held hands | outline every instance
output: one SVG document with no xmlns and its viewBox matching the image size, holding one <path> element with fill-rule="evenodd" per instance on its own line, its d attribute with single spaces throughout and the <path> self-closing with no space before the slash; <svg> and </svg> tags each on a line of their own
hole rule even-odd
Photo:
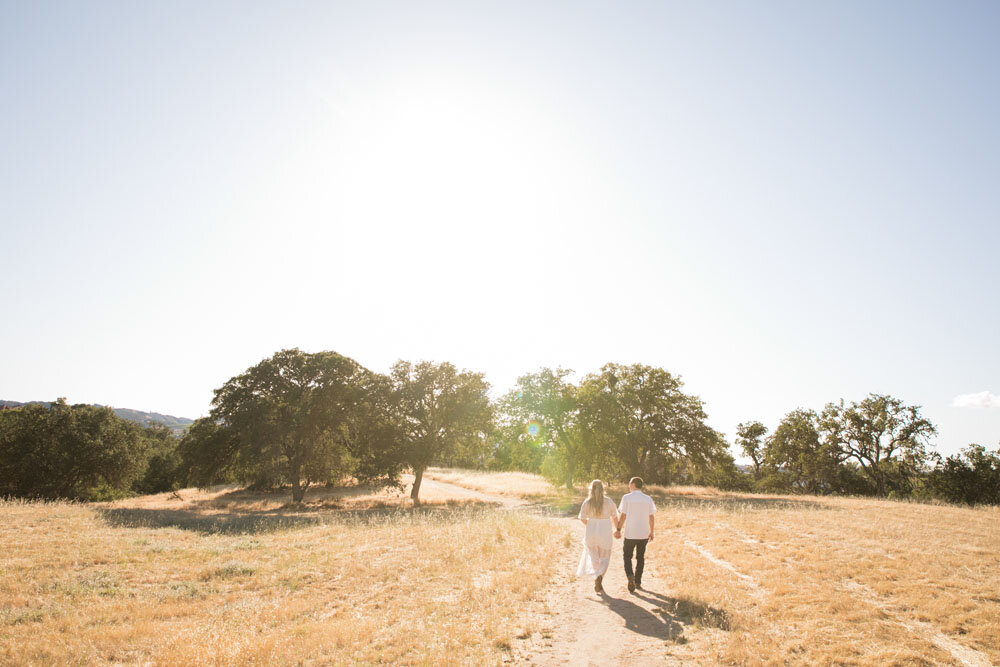
<svg viewBox="0 0 1000 667">
<path fill-rule="evenodd" d="M 614 538 L 619 539 L 617 538 L 621 538 L 621 532 L 620 530 L 616 530 L 614 533 Z"/>
</svg>

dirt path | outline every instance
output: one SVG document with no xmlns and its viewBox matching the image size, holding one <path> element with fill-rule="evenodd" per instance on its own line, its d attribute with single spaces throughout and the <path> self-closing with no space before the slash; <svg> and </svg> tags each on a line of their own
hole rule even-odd
<svg viewBox="0 0 1000 667">
<path fill-rule="evenodd" d="M 582 548 L 584 526 L 576 519 L 552 519 L 562 527 L 569 529 L 573 536 L 564 564 L 548 592 L 548 605 L 553 614 L 550 631 L 524 641 L 515 650 L 513 662 L 537 665 L 615 665 L 638 664 L 674 665 L 712 664 L 706 643 L 712 630 L 698 627 L 678 611 L 678 601 L 655 575 L 652 559 L 647 559 L 642 589 L 629 594 L 622 559 L 622 540 L 616 540 L 610 566 L 604 578 L 604 594 L 594 593 L 592 577 L 574 577 Z"/>
<path fill-rule="evenodd" d="M 569 529 L 574 537 L 565 557 L 565 563 L 548 591 L 548 605 L 552 612 L 551 629 L 540 637 L 532 637 L 516 647 L 513 662 L 541 665 L 699 664 L 707 662 L 695 629 L 675 613 L 675 601 L 653 573 L 648 560 L 642 589 L 629 593 L 622 563 L 622 540 L 616 540 L 610 567 L 604 578 L 604 594 L 594 593 L 591 577 L 574 577 L 585 527 L 574 519 L 553 519 L 562 527 Z"/>
<path fill-rule="evenodd" d="M 710 662 L 703 648 L 699 629 L 675 612 L 676 602 L 654 574 L 656 568 L 648 561 L 642 589 L 629 594 L 623 567 L 622 540 L 615 540 L 611 563 L 604 580 L 604 594 L 595 593 L 591 577 L 576 578 L 575 573 L 581 552 L 584 527 L 577 519 L 551 518 L 553 523 L 573 536 L 561 556 L 563 563 L 554 579 L 546 583 L 545 602 L 550 615 L 544 621 L 545 631 L 519 639 L 512 648 L 511 661 L 520 664 L 547 665 L 694 664 Z M 424 477 L 423 485 L 447 495 L 497 504 L 506 509 L 526 508 L 528 504 L 521 499 L 481 492 L 454 484 Z"/>
</svg>

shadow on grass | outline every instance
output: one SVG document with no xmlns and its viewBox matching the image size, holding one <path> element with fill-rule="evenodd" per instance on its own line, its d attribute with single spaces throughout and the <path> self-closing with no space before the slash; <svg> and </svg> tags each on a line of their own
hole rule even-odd
<svg viewBox="0 0 1000 667">
<path fill-rule="evenodd" d="M 526 511 L 537 515 L 568 518 L 573 518 L 577 517 L 581 506 L 585 497 L 569 499 L 558 497 L 539 497 L 533 498 L 523 505 L 516 509 L 520 511 Z"/>
<path fill-rule="evenodd" d="M 695 624 L 704 627 L 709 627 L 727 631 L 731 629 L 730 620 L 727 611 L 682 598 L 668 597 L 655 592 L 642 589 L 638 589 L 634 595 L 657 606 L 657 613 L 665 617 L 669 616 L 672 619 L 684 625 Z"/>
<path fill-rule="evenodd" d="M 273 532 L 322 524 L 320 517 L 285 513 L 273 511 L 263 512 L 201 514 L 195 511 L 133 508 L 98 508 L 97 512 L 108 525 L 119 528 L 176 528 L 206 534 L 249 534 Z"/>
<path fill-rule="evenodd" d="M 292 508 L 304 511 L 322 509 L 339 509 L 351 500 L 370 496 L 374 497 L 387 492 L 387 487 L 355 486 L 327 486 L 313 485 L 307 490 L 303 503 L 295 504 L 291 502 L 291 488 L 287 486 L 268 489 L 258 489 L 234 487 L 212 498 L 196 500 L 190 503 L 190 507 L 197 509 L 240 511 L 256 511 L 260 509 L 247 506 L 255 503 L 271 505 L 282 502 L 281 510 Z M 402 492 L 399 488 L 399 499 L 403 498 Z"/>
<path fill-rule="evenodd" d="M 602 592 L 601 599 L 609 608 L 623 618 L 626 630 L 647 636 L 679 644 L 685 644 L 684 627 L 692 624 L 730 631 L 730 622 L 725 611 L 685 599 L 668 597 L 648 591 L 640 591 L 635 594 L 638 598 L 655 605 L 656 609 L 652 611 L 627 598 L 617 598 Z"/>
<path fill-rule="evenodd" d="M 176 528 L 204 534 L 248 534 L 269 533 L 335 523 L 340 523 L 437 522 L 488 511 L 495 511 L 495 506 L 487 503 L 456 502 L 410 507 L 386 506 L 318 512 L 310 508 L 291 505 L 279 509 L 237 512 L 202 513 L 195 510 L 176 510 L 133 508 L 97 508 L 97 513 L 110 526 L 118 528 Z"/>
</svg>

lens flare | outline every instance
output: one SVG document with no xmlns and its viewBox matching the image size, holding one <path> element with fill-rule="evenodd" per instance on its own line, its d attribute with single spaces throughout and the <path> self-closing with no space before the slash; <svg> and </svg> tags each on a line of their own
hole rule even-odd
<svg viewBox="0 0 1000 667">
<path fill-rule="evenodd" d="M 532 437 L 537 437 L 539 434 L 541 429 L 541 425 L 535 420 L 530 420 L 525 426 L 525 433 Z"/>
</svg>

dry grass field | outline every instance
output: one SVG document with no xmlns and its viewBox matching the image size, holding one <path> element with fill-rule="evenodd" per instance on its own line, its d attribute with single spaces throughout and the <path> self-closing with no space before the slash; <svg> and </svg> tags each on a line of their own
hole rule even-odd
<svg viewBox="0 0 1000 667">
<path fill-rule="evenodd" d="M 450 503 L 435 497 L 416 511 L 396 494 L 324 494 L 320 488 L 303 510 L 284 507 L 288 496 L 219 490 L 211 493 L 181 490 L 182 502 L 163 494 L 111 504 L 0 503 L 0 538 L 5 546 L 0 559 L 0 664 L 104 663 L 223 664 L 500 662 L 515 637 L 530 632 L 517 612 L 529 608 L 538 591 L 526 570 L 547 578 L 557 563 L 551 556 L 567 543 L 567 533 L 531 515 L 497 511 L 489 506 Z"/>
<path fill-rule="evenodd" d="M 137 498 L 111 504 L 0 502 L 0 663 L 310 664 L 494 664 L 511 660 L 540 664 L 597 661 L 604 646 L 610 656 L 623 655 L 615 642 L 645 646 L 638 663 L 754 664 L 1000 664 L 1000 511 L 861 499 L 746 495 L 690 487 L 648 489 L 658 503 L 657 535 L 647 551 L 647 577 L 639 597 L 624 593 L 620 562 L 614 559 L 603 599 L 573 577 L 583 527 L 569 517 L 533 512 L 540 500 L 566 497 L 536 476 L 439 470 L 430 470 L 422 508 L 413 508 L 401 492 L 310 489 L 303 507 L 288 507 L 286 494 L 251 493 L 230 488 Z M 521 507 L 483 504 L 483 494 L 530 501 Z M 612 487 L 609 494 L 617 500 L 624 488 Z M 583 618 L 587 632 L 573 629 Z"/>
<path fill-rule="evenodd" d="M 693 600 L 724 611 L 731 620 L 729 631 L 718 635 L 711 655 L 724 663 L 790 662 L 817 664 L 987 664 L 1000 662 L 1000 513 L 995 509 L 970 509 L 858 499 L 668 496 L 660 496 L 659 537 L 650 550 L 654 571 L 673 597 Z"/>
</svg>

